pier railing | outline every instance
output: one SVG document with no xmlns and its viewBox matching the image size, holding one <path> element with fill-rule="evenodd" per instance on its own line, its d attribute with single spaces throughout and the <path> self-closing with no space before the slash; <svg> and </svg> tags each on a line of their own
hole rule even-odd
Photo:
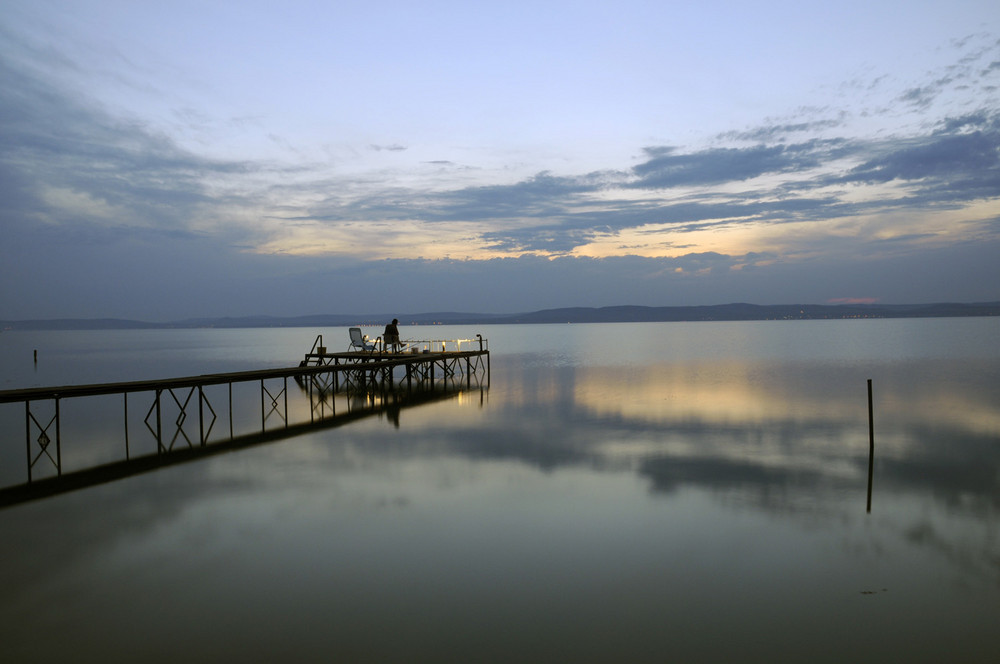
<svg viewBox="0 0 1000 664">
<path fill-rule="evenodd" d="M 414 338 L 400 339 L 400 348 L 396 349 L 387 347 L 381 335 L 372 338 L 367 336 L 363 337 L 371 343 L 374 349 L 368 353 L 374 355 L 396 354 L 400 353 L 419 354 L 437 352 L 459 352 L 473 350 L 488 352 L 488 340 L 477 334 L 475 338 L 459 339 L 418 339 Z M 323 335 L 319 334 L 314 341 L 311 349 L 307 355 L 334 355 L 339 353 L 330 349 L 324 342 Z M 344 352 L 353 352 L 349 350 Z"/>
<path fill-rule="evenodd" d="M 62 478 L 113 466 L 150 466 L 150 457 L 164 463 L 173 455 L 191 456 L 192 451 L 237 444 L 242 441 L 296 434 L 302 427 L 325 426 L 345 418 L 397 409 L 421 400 L 476 390 L 483 396 L 489 385 L 489 351 L 483 350 L 383 354 L 319 353 L 316 344 L 300 366 L 294 367 L 156 380 L 0 391 L 0 506 L 4 495 L 29 491 L 10 491 L 47 485 L 43 492 L 51 492 Z M 23 474 L 17 473 L 12 462 L 19 427 L 25 462 Z M 21 403 L 21 416 L 15 413 Z"/>
</svg>

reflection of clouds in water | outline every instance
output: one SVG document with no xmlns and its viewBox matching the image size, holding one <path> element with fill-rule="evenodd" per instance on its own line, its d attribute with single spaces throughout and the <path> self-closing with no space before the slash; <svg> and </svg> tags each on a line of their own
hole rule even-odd
<svg viewBox="0 0 1000 664">
<path fill-rule="evenodd" d="M 385 633 L 421 633 L 430 653 L 447 633 L 459 634 L 479 654 L 482 640 L 503 631 L 506 643 L 575 641 L 577 658 L 625 659 L 650 645 L 694 662 L 720 631 L 743 638 L 716 661 L 735 661 L 766 634 L 787 648 L 785 660 L 814 657 L 817 644 L 837 643 L 855 657 L 829 657 L 842 662 L 888 651 L 907 660 L 941 653 L 961 660 L 995 634 L 1000 555 L 996 533 L 1000 456 L 995 422 L 1000 401 L 997 359 L 930 361 L 894 356 L 883 362 L 808 358 L 812 342 L 783 360 L 781 338 L 802 326 L 690 326 L 687 347 L 671 337 L 668 355 L 633 346 L 627 362 L 607 339 L 614 326 L 558 329 L 560 349 L 570 329 L 595 338 L 554 356 L 493 354 L 490 390 L 399 410 L 399 428 L 384 414 L 0 512 L 1 622 L 22 646 L 42 633 L 36 616 L 81 628 L 60 643 L 87 643 L 91 631 L 121 626 L 116 646 L 175 661 L 197 647 L 202 656 L 259 656 L 258 643 L 245 636 L 269 633 L 297 659 L 328 659 L 342 644 L 365 647 L 384 641 Z M 872 514 L 865 513 L 868 450 L 866 377 L 875 380 L 877 457 Z M 712 331 L 731 333 L 736 348 L 710 343 Z M 503 330 L 529 336 L 524 345 L 539 344 L 538 327 Z M 823 331 L 883 330 L 878 326 L 823 325 Z M 913 641 L 913 623 L 929 627 L 921 632 L 941 648 Z M 750 342 L 768 346 L 765 358 L 742 352 Z M 496 658 L 517 662 L 516 645 Z M 192 645 L 176 647 L 179 628 Z M 622 637 L 608 642 L 608 624 Z M 14 459 L 23 464 L 23 437 Z"/>
<path fill-rule="evenodd" d="M 0 522 L 5 532 L 17 535 L 0 539 L 0 582 L 9 598 L 37 587 L 44 588 L 65 576 L 72 576 L 78 566 L 105 557 L 111 550 L 148 537 L 158 529 L 177 520 L 191 505 L 221 494 L 253 490 L 250 483 L 229 479 L 219 483 L 207 477 L 205 464 L 188 464 L 182 473 L 163 471 L 96 487 L 88 490 L 0 510 Z"/>
<path fill-rule="evenodd" d="M 793 364 L 716 363 L 708 365 L 631 367 L 627 368 L 561 367 L 538 377 L 531 366 L 515 367 L 510 373 L 524 379 L 526 400 L 508 406 L 513 424 L 472 441 L 454 441 L 453 452 L 491 458 L 514 458 L 550 471 L 569 465 L 632 471 L 649 480 L 652 491 L 670 495 L 685 487 L 709 490 L 723 504 L 789 516 L 806 523 L 853 518 L 852 510 L 863 511 L 866 487 L 868 440 L 865 374 L 854 368 Z M 976 577 L 996 578 L 999 558 L 992 517 L 1000 503 L 1000 449 L 994 427 L 1000 412 L 1000 386 L 983 379 L 983 367 L 956 361 L 876 368 L 876 438 L 875 513 L 885 520 L 883 546 L 899 549 L 916 545 L 959 565 Z M 937 519 L 951 518 L 962 524 L 954 537 L 913 537 L 928 532 L 908 515 L 888 515 L 899 501 L 928 500 L 927 509 Z"/>
<path fill-rule="evenodd" d="M 273 457 L 277 468 L 288 468 L 300 461 L 340 469 L 378 466 L 388 459 L 429 455 L 516 460 L 547 471 L 576 465 L 613 470 L 630 469 L 650 480 L 655 491 L 668 491 L 680 486 L 696 486 L 716 491 L 754 488 L 748 495 L 769 493 L 766 503 L 774 509 L 777 496 L 815 496 L 818 491 L 864 486 L 867 467 L 867 428 L 864 378 L 853 368 L 799 362 L 783 364 L 723 361 L 620 367 L 549 367 L 511 357 L 494 371 L 493 387 L 459 403 L 429 404 L 400 413 L 401 438 L 385 437 L 386 418 L 373 418 L 332 434 L 339 442 L 333 445 L 296 444 L 263 453 Z M 956 360 L 946 366 L 895 366 L 877 383 L 877 491 L 931 491 L 950 503 L 965 495 L 967 504 L 997 505 L 999 456 L 994 437 L 974 434 L 993 413 L 984 406 L 991 395 L 982 384 L 959 380 L 973 373 Z M 948 417 L 929 425 L 935 416 L 925 408 L 894 410 L 896 404 L 948 403 Z M 241 463 L 210 465 L 218 483 Z M 269 483 L 263 475 L 251 481 Z M 933 372 L 934 381 L 921 379 Z"/>
<path fill-rule="evenodd" d="M 881 425 L 896 443 L 885 445 L 877 466 L 873 515 L 864 515 L 867 468 L 867 414 L 863 378 L 857 387 L 851 370 L 833 371 L 820 383 L 808 366 L 744 367 L 731 382 L 722 362 L 699 368 L 648 365 L 627 370 L 513 365 L 496 367 L 488 398 L 452 399 L 401 410 L 398 429 L 383 415 L 1 512 L 0 526 L 15 536 L 0 543 L 6 592 L 1 614 L 21 626 L 21 608 L 48 606 L 101 589 L 114 601 L 137 602 L 135 592 L 157 591 L 156 607 L 190 612 L 217 643 L 239 632 L 209 617 L 236 613 L 256 627 L 276 617 L 254 605 L 265 600 L 281 605 L 280 627 L 314 645 L 329 646 L 330 632 L 311 628 L 333 614 L 354 621 L 334 641 L 357 643 L 418 619 L 433 629 L 474 630 L 482 620 L 502 621 L 512 635 L 525 628 L 525 617 L 555 635 L 565 615 L 597 634 L 596 623 L 622 619 L 638 642 L 658 642 L 666 625 L 682 632 L 667 639 L 701 653 L 705 637 L 698 626 L 750 633 L 798 620 L 804 598 L 839 630 L 855 619 L 843 602 L 877 590 L 870 602 L 905 597 L 944 603 L 967 618 L 969 601 L 951 586 L 963 585 L 986 597 L 998 577 L 994 520 L 1000 451 L 995 438 L 946 421 L 928 428 L 926 412 Z M 956 388 L 897 378 L 915 395 Z M 798 632 L 817 643 L 829 629 L 819 618 Z M 173 625 L 142 632 L 159 647 L 176 631 Z M 652 414 L 640 404 L 663 401 L 666 407 Z M 138 591 L 112 585 L 126 576 Z"/>
<path fill-rule="evenodd" d="M 641 367 L 591 367 L 567 368 L 545 380 L 539 378 L 525 394 L 525 399 L 552 401 L 571 399 L 575 406 L 604 416 L 619 414 L 630 419 L 659 421 L 689 418 L 750 427 L 770 420 L 855 421 L 866 427 L 866 378 L 885 373 L 881 367 L 862 368 L 799 362 L 791 363 L 729 361 L 725 362 L 655 364 Z M 923 422 L 947 422 L 975 431 L 1000 432 L 1000 384 L 983 375 L 981 366 L 953 361 L 898 367 L 874 380 L 878 417 Z"/>
<path fill-rule="evenodd" d="M 1000 587 L 1000 541 L 997 537 L 995 507 L 984 511 L 977 505 L 960 506 L 941 501 L 939 497 L 913 491 L 901 495 L 890 490 L 879 493 L 876 488 L 876 507 L 868 517 L 871 521 L 865 542 L 868 550 L 890 564 L 911 552 L 924 556 L 924 564 L 930 565 L 925 572 L 966 591 Z"/>
<path fill-rule="evenodd" d="M 494 396 L 495 418 L 505 419 L 518 436 L 496 442 L 508 456 L 522 452 L 527 460 L 536 456 L 537 439 L 546 440 L 549 460 L 558 452 L 567 459 L 608 457 L 640 460 L 658 456 L 691 460 L 722 459 L 729 464 L 750 465 L 764 469 L 788 469 L 846 482 L 866 474 L 868 444 L 867 399 L 865 375 L 853 368 L 797 363 L 717 362 L 693 365 L 661 365 L 621 368 L 565 367 L 546 371 L 523 365 L 503 369 L 512 393 L 524 396 L 515 402 Z M 1000 455 L 990 423 L 1000 417 L 1000 384 L 984 385 L 982 366 L 955 361 L 944 364 L 916 364 L 872 368 L 883 377 L 876 384 L 876 440 L 880 477 L 887 473 L 912 486 L 949 486 L 996 501 Z M 895 463 L 898 458 L 917 467 L 911 471 Z M 897 407 L 904 402 L 916 405 L 905 410 Z M 485 441 L 471 449 L 485 451 Z"/>
<path fill-rule="evenodd" d="M 978 577 L 989 579 L 994 583 L 1000 585 L 1000 542 L 996 541 L 994 530 L 977 527 L 981 524 L 967 522 L 959 516 L 956 523 L 955 514 L 951 515 L 951 521 L 945 521 L 937 515 L 925 513 L 909 522 L 903 529 L 901 535 L 909 544 L 927 551 L 948 561 L 950 568 L 955 570 L 959 581 L 965 576 Z"/>
<path fill-rule="evenodd" d="M 806 519 L 845 518 L 855 506 L 860 513 L 865 495 L 868 439 L 865 379 L 859 370 L 801 364 L 763 365 L 736 363 L 730 365 L 563 369 L 549 391 L 533 393 L 550 397 L 518 412 L 545 420 L 545 427 L 564 429 L 562 462 L 602 467 L 604 459 L 617 459 L 610 467 L 629 467 L 650 480 L 653 491 L 671 494 L 686 486 L 709 490 L 722 502 Z M 883 521 L 884 547 L 922 547 L 977 578 L 1000 579 L 1000 559 L 993 515 L 1000 504 L 1000 450 L 995 425 L 1000 418 L 1000 382 L 991 382 L 989 367 L 954 361 L 877 368 L 875 512 Z M 900 500 L 924 502 L 927 511 L 921 520 L 902 513 L 893 514 Z M 952 523 L 954 534 L 942 536 L 930 520 Z M 536 428 L 522 420 L 522 429 Z"/>
</svg>

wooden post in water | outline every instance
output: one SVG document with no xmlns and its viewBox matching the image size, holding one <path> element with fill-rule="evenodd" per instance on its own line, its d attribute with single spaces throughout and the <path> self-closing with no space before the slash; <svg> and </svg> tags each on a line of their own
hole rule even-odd
<svg viewBox="0 0 1000 664">
<path fill-rule="evenodd" d="M 869 457 L 868 480 L 867 507 L 867 513 L 871 512 L 873 476 L 874 446 L 873 408 L 872 387 L 872 379 L 867 379 L 868 395 L 869 436 Z"/>
</svg>

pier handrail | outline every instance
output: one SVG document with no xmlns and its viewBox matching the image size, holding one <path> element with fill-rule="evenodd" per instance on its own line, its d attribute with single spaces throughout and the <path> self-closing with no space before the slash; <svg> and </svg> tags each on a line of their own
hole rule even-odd
<svg viewBox="0 0 1000 664">
<path fill-rule="evenodd" d="M 305 376 L 324 371 L 329 371 L 330 367 L 303 366 L 288 367 L 176 377 L 168 378 L 93 384 L 76 384 L 47 387 L 34 387 L 6 390 L 0 390 L 0 403 L 7 403 L 39 400 L 44 399 L 82 397 L 173 389 L 183 387 L 203 387 L 231 383 L 263 380 L 301 375 Z"/>
<path fill-rule="evenodd" d="M 310 353 L 316 353 L 318 348 L 323 348 L 326 346 L 323 342 L 323 335 L 319 334 L 316 338 L 312 347 Z"/>
<path fill-rule="evenodd" d="M 453 346 L 453 351 L 462 352 L 462 344 L 478 343 L 478 351 L 488 351 L 488 340 L 484 339 L 481 334 L 477 334 L 475 338 L 447 339 L 420 339 L 412 338 L 400 339 L 400 343 L 409 348 L 399 351 L 400 353 L 433 352 L 437 350 L 448 353 L 449 345 Z M 375 349 L 367 351 L 367 355 L 390 355 L 394 354 L 387 348 L 382 335 L 378 335 L 371 340 Z M 313 347 L 309 355 L 316 355 L 316 343 Z M 437 348 L 440 343 L 440 349 Z"/>
<path fill-rule="evenodd" d="M 440 343 L 440 351 L 447 351 L 449 345 L 454 345 L 454 350 L 458 351 L 462 351 L 462 344 L 475 343 L 479 344 L 478 350 L 483 351 L 488 350 L 488 341 L 479 334 L 473 339 L 468 338 L 458 339 L 402 339 L 401 341 L 410 346 L 426 344 L 429 351 L 435 350 Z"/>
</svg>

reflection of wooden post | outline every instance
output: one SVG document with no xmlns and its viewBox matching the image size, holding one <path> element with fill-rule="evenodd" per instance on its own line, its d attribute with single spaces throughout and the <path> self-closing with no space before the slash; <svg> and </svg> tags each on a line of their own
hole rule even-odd
<svg viewBox="0 0 1000 664">
<path fill-rule="evenodd" d="M 872 384 L 872 379 L 867 379 L 868 393 L 869 436 L 870 445 L 869 450 L 868 485 L 867 504 L 867 513 L 871 512 L 873 476 L 874 444 L 873 411 Z"/>
</svg>

